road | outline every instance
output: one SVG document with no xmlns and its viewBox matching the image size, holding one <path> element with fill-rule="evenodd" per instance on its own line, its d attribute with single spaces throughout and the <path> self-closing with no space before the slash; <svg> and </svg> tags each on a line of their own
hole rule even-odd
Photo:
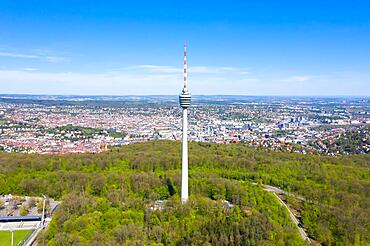
<svg viewBox="0 0 370 246">
<path fill-rule="evenodd" d="M 289 213 L 290 217 L 294 223 L 297 227 L 302 238 L 307 241 L 310 242 L 311 242 L 310 238 L 308 237 L 306 232 L 303 229 L 301 225 L 298 220 L 293 213 L 286 204 L 277 194 L 286 194 L 286 192 L 280 188 L 269 185 L 262 185 L 262 187 L 265 191 L 272 192 L 272 193 L 277 198 L 281 205 L 282 205 L 287 208 Z M 252 184 L 257 184 L 255 183 L 254 183 Z"/>
<path fill-rule="evenodd" d="M 56 209 L 59 205 L 59 202 L 55 201 L 52 198 L 50 202 L 51 210 L 51 217 L 46 217 L 44 221 L 44 226 L 43 224 L 42 226 L 40 221 L 40 226 L 38 226 L 35 230 L 30 236 L 24 243 L 24 244 L 22 245 L 27 246 L 37 245 L 37 242 L 36 242 L 38 234 L 43 230 L 46 230 L 51 221 L 53 213 L 54 213 Z"/>
<path fill-rule="evenodd" d="M 307 241 L 310 242 L 310 240 L 308 236 L 301 226 L 299 222 L 295 216 L 283 200 L 274 192 L 272 192 L 274 195 L 282 205 L 286 207 L 288 211 L 293 222 L 294 222 L 298 229 L 302 238 Z"/>
<path fill-rule="evenodd" d="M 281 194 L 285 194 L 287 193 L 283 190 L 277 187 L 272 186 L 268 185 L 262 185 L 262 188 L 267 191 L 270 192 L 272 192 Z"/>
<path fill-rule="evenodd" d="M 301 225 L 298 220 L 287 205 L 277 194 L 288 194 L 285 191 L 277 187 L 272 186 L 263 184 L 262 187 L 265 191 L 270 192 L 272 192 L 274 195 L 283 206 L 286 207 L 292 220 L 297 227 L 300 233 L 301 237 L 305 240 L 309 242 L 311 242 L 307 234 L 303 229 Z M 302 200 L 305 201 L 305 199 L 301 197 L 298 197 L 293 195 L 294 197 Z M 253 185 L 257 185 L 259 183 L 256 183 L 252 182 Z"/>
</svg>

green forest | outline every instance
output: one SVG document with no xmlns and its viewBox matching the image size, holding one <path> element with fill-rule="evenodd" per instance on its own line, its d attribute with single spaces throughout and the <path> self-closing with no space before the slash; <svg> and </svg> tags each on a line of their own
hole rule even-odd
<svg viewBox="0 0 370 246">
<path fill-rule="evenodd" d="M 289 153 L 248 147 L 242 144 L 225 145 L 202 143 L 189 143 L 189 202 L 185 204 L 180 203 L 181 163 L 181 146 L 179 142 L 167 141 L 154 141 L 124 146 L 96 154 L 43 155 L 38 154 L 0 153 L 0 194 L 39 195 L 43 193 L 61 202 L 48 229 L 41 234 L 38 240 L 39 245 L 308 245 L 300 236 L 298 230 L 291 220 L 286 208 L 280 205 L 274 195 L 262 189 L 262 184 L 277 186 L 293 195 L 286 199 L 300 210 L 302 224 L 312 239 L 323 245 L 370 245 L 370 155 L 350 155 L 335 157 Z M 155 210 L 156 200 L 165 200 L 165 206 Z M 296 202 L 292 197 L 300 197 L 301 203 Z M 225 206 L 225 200 L 229 201 L 233 206 Z"/>
</svg>

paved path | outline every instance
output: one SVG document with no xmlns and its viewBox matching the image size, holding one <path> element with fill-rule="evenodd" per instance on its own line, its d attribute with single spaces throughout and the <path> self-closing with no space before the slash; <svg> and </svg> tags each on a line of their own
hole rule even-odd
<svg viewBox="0 0 370 246">
<path fill-rule="evenodd" d="M 286 204 L 276 193 L 281 194 L 287 194 L 284 190 L 280 189 L 280 188 L 269 185 L 262 185 L 262 187 L 265 191 L 272 192 L 276 198 L 277 198 L 281 205 L 282 205 L 287 208 L 289 213 L 290 217 L 294 223 L 297 227 L 302 238 L 307 241 L 310 242 L 311 242 L 310 238 L 308 237 L 306 232 L 303 229 L 301 225 L 293 213 Z M 253 183 L 251 184 L 255 184 L 257 183 Z"/>
<path fill-rule="evenodd" d="M 47 217 L 44 221 L 44 225 L 42 227 L 41 223 L 37 228 L 26 241 L 24 244 L 24 246 L 28 246 L 37 245 L 37 237 L 39 233 L 43 230 L 46 230 L 51 221 L 52 217 Z M 53 200 L 54 201 L 50 202 L 51 210 L 51 216 L 52 216 L 57 207 L 58 207 L 59 204 L 60 203 Z"/>
<path fill-rule="evenodd" d="M 283 206 L 286 207 L 292 220 L 297 227 L 300 233 L 301 237 L 305 240 L 309 242 L 311 242 L 307 234 L 303 229 L 301 225 L 298 220 L 286 204 L 277 194 L 288 194 L 285 191 L 277 187 L 272 186 L 263 184 L 262 187 L 265 191 L 272 192 L 274 195 Z M 302 200 L 305 201 L 305 199 L 301 197 L 294 196 L 295 195 L 289 194 L 291 195 L 294 197 Z M 258 185 L 258 183 L 252 182 L 253 185 Z"/>
<path fill-rule="evenodd" d="M 298 229 L 302 238 L 307 241 L 310 242 L 310 240 L 308 236 L 301 226 L 299 222 L 295 216 L 291 211 L 284 201 L 274 192 L 272 192 L 274 195 L 278 200 L 281 204 L 287 208 L 291 218 L 293 222 L 294 222 Z"/>
<path fill-rule="evenodd" d="M 277 187 L 272 186 L 268 185 L 262 185 L 262 188 L 267 191 L 281 194 L 285 194 L 287 193 L 283 190 Z"/>
</svg>

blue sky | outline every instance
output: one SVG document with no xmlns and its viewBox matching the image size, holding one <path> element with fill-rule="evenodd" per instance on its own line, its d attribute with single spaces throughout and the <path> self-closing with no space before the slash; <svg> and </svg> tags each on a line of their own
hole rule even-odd
<svg viewBox="0 0 370 246">
<path fill-rule="evenodd" d="M 179 94 L 182 84 L 182 52 L 184 40 L 188 42 L 189 86 L 192 94 L 284 95 L 347 95 L 370 96 L 370 1 L 347 1 L 178 1 L 40 1 L 30 0 L 26 1 L 2 0 L 0 4 L 0 93 L 104 95 Z"/>
</svg>

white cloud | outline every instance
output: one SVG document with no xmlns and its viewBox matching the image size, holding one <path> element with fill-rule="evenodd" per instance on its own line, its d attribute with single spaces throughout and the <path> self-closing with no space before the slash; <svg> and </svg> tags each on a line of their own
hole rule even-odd
<svg viewBox="0 0 370 246">
<path fill-rule="evenodd" d="M 286 78 L 281 79 L 277 79 L 277 82 L 304 82 L 312 79 L 313 77 L 314 76 L 299 75 L 297 76 L 293 76 Z"/>
<path fill-rule="evenodd" d="M 259 80 L 256 78 L 245 78 L 238 80 L 238 82 L 242 82 L 249 83 L 257 82 Z"/>
<path fill-rule="evenodd" d="M 292 81 L 301 82 L 307 81 L 311 79 L 311 77 L 309 76 L 293 76 L 291 79 Z"/>
<path fill-rule="evenodd" d="M 4 57 L 21 58 L 28 58 L 35 59 L 40 58 L 36 55 L 33 55 L 20 53 L 6 52 L 0 52 L 0 56 Z"/>
<path fill-rule="evenodd" d="M 60 72 L 52 72 L 32 71 L 31 70 L 0 70 L 0 85 L 3 92 L 10 93 L 53 94 L 143 94 L 169 94 L 177 89 L 181 87 L 181 74 L 175 76 L 171 74 L 139 73 L 118 72 L 84 73 Z"/>
<path fill-rule="evenodd" d="M 237 73 L 245 75 L 249 73 L 250 72 L 245 71 L 240 68 L 236 67 L 232 67 L 220 66 L 221 67 L 213 66 L 190 66 L 187 71 L 191 74 L 219 74 L 224 73 L 222 74 L 231 73 Z M 144 64 L 144 65 L 129 66 L 128 69 L 141 70 L 149 72 L 160 73 L 182 73 L 183 69 L 182 67 L 167 66 L 157 65 Z"/>
<path fill-rule="evenodd" d="M 68 58 L 60 56 L 56 56 L 45 54 L 45 52 L 43 52 L 35 54 L 31 54 L 15 52 L 1 51 L 0 52 L 0 57 L 18 58 L 31 59 L 44 61 L 52 63 L 55 63 L 68 62 L 71 60 Z"/>
<path fill-rule="evenodd" d="M 51 63 L 58 63 L 69 62 L 70 60 L 69 58 L 56 56 L 46 56 L 46 60 Z"/>
<path fill-rule="evenodd" d="M 14 70 L 6 69 L 0 70 L 0 84 L 2 91 L 12 93 L 71 94 L 171 94 L 175 94 L 181 89 L 183 79 L 182 72 L 182 68 L 170 66 L 146 65 L 137 65 L 117 70 L 113 70 L 106 72 L 83 73 L 79 72 L 50 72 L 40 71 L 34 68 L 24 68 L 20 70 Z M 188 71 L 192 75 L 189 77 L 190 87 L 194 93 L 200 93 L 203 91 L 208 91 L 208 88 L 219 88 L 226 87 L 235 78 L 235 80 L 240 79 L 240 74 L 233 69 L 222 67 L 216 67 L 199 66 L 192 67 L 195 71 Z"/>
<path fill-rule="evenodd" d="M 3 93 L 51 94 L 119 95 L 177 94 L 181 89 L 183 81 L 182 69 L 173 66 L 139 65 L 137 66 L 103 72 L 45 72 L 29 66 L 18 70 L 0 69 L 0 86 Z M 229 70 L 221 73 L 220 69 L 213 67 L 197 66 L 198 72 L 190 72 L 189 83 L 191 94 L 224 94 L 257 95 L 364 95 L 370 91 L 370 74 L 358 74 L 354 73 L 334 75 L 299 75 L 280 77 L 285 79 L 270 75 L 253 73 L 253 77 Z"/>
<path fill-rule="evenodd" d="M 246 75 L 250 73 L 251 72 L 245 71 L 241 71 L 240 74 L 242 75 Z"/>
<path fill-rule="evenodd" d="M 132 66 L 128 67 L 128 69 L 141 70 L 148 71 L 146 72 L 161 73 L 180 73 L 182 72 L 182 68 L 178 68 L 171 66 L 153 65 L 149 65 L 145 64 L 147 65 L 140 65 Z"/>
<path fill-rule="evenodd" d="M 210 66 L 191 66 L 193 67 L 189 67 L 189 73 L 194 73 L 213 74 L 223 74 L 232 73 L 237 74 L 235 73 L 240 73 L 241 69 L 237 67 L 220 67 L 214 66 L 216 67 Z"/>
<path fill-rule="evenodd" d="M 180 67 L 148 64 L 144 64 L 115 69 L 103 72 L 81 73 L 83 72 L 49 72 L 41 71 L 31 67 L 27 67 L 20 70 L 14 70 L 6 69 L 0 70 L 0 84 L 3 92 L 12 93 L 73 94 L 175 94 L 181 89 L 183 81 L 183 69 Z M 214 66 L 193 66 L 189 68 L 189 81 L 190 89 L 195 93 L 201 93 L 215 91 L 221 91 L 233 82 L 238 83 L 255 82 L 256 79 L 247 77 L 246 73 L 241 74 L 244 70 L 238 67 Z"/>
<path fill-rule="evenodd" d="M 38 69 L 37 68 L 27 67 L 22 69 L 25 71 L 38 71 Z"/>
</svg>

